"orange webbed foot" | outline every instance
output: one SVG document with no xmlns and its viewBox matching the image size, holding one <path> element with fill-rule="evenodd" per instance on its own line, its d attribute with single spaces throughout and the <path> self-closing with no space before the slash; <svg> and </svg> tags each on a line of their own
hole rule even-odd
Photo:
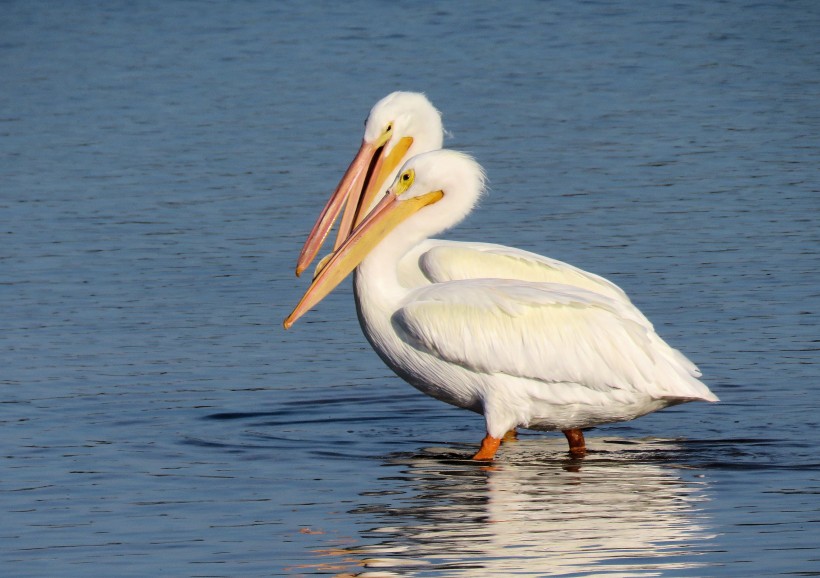
<svg viewBox="0 0 820 578">
<path fill-rule="evenodd" d="M 488 461 L 493 459 L 501 443 L 501 438 L 495 438 L 488 434 L 482 439 L 481 447 L 477 453 L 471 457 L 474 460 Z"/>
</svg>

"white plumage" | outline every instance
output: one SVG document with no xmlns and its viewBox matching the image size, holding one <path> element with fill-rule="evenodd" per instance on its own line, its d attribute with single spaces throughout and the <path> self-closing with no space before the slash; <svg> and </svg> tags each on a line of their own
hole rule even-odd
<svg viewBox="0 0 820 578">
<path fill-rule="evenodd" d="M 429 396 L 484 414 L 488 433 L 476 458 L 492 458 L 504 433 L 515 427 L 565 431 L 575 454 L 585 451 L 580 428 L 630 419 L 667 406 L 693 400 L 718 400 L 698 378 L 698 369 L 680 353 L 668 346 L 619 288 L 605 280 L 562 263 L 513 249 L 489 245 L 450 244 L 426 239 L 463 220 L 484 190 L 484 176 L 480 166 L 467 155 L 442 149 L 413 157 L 404 165 L 389 191 L 319 272 L 297 308 L 285 322 L 286 328 L 325 296 L 357 265 L 354 284 L 358 315 L 365 335 L 382 359 L 399 375 Z M 511 270 L 523 278 L 507 278 Z"/>
<path fill-rule="evenodd" d="M 329 230 L 345 205 L 345 213 L 337 235 L 336 248 L 346 239 L 352 230 L 374 207 L 396 176 L 402 164 L 414 155 L 441 149 L 444 131 L 440 113 L 423 94 L 410 92 L 393 92 L 373 105 L 366 121 L 362 146 L 319 217 L 302 250 L 297 265 L 297 276 L 305 269 L 316 255 Z M 503 278 L 562 283 L 594 291 L 629 304 L 626 294 L 615 283 L 561 261 L 519 249 L 496 244 L 432 239 L 426 239 L 408 251 L 399 262 L 399 277 L 405 288 L 461 279 Z M 370 166 L 373 170 L 368 180 L 367 170 Z"/>
</svg>

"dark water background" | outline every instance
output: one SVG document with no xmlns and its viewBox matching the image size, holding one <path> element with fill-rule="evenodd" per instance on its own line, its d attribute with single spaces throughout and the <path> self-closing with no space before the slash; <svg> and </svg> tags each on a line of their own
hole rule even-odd
<svg viewBox="0 0 820 578">
<path fill-rule="evenodd" d="M 477 5 L 356 2 L 17 2 L 3 2 L 0 23 L 0 304 L 0 565 L 7 576 L 264 576 L 281 575 L 456 576 L 820 576 L 820 489 L 818 331 L 820 264 L 820 4 L 813 2 L 531 2 Z M 483 434 L 482 419 L 426 398 L 393 376 L 370 350 L 357 325 L 349 286 L 342 287 L 286 334 L 279 325 L 306 286 L 292 275 L 295 258 L 313 219 L 360 142 L 363 118 L 375 100 L 396 89 L 424 91 L 444 114 L 449 146 L 473 152 L 488 171 L 493 192 L 452 238 L 505 243 L 569 261 L 621 284 L 667 339 L 697 362 L 722 403 L 683 406 L 587 434 L 592 453 L 581 462 L 568 459 L 561 436 L 525 433 L 488 469 L 466 460 Z"/>
</svg>

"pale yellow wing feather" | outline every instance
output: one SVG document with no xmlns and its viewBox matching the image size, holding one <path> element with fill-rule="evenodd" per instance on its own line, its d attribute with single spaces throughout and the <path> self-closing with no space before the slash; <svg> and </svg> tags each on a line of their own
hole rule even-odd
<svg viewBox="0 0 820 578">
<path fill-rule="evenodd" d="M 421 270 L 432 284 L 464 279 L 493 278 L 514 279 L 528 281 L 558 283 L 574 286 L 605 295 L 614 299 L 628 301 L 628 297 L 622 289 L 605 278 L 583 270 L 564 262 L 519 249 L 489 243 L 455 242 L 450 241 L 438 242 L 431 240 L 419 258 L 418 263 Z"/>
<path fill-rule="evenodd" d="M 599 391 L 618 389 L 641 392 L 657 397 L 675 397 L 697 399 L 715 399 L 712 393 L 695 377 L 700 374 L 692 363 L 660 339 L 633 306 L 584 289 L 562 284 L 493 279 L 474 279 L 437 284 L 417 289 L 393 317 L 394 324 L 414 347 L 474 371 L 493 374 L 500 373 L 548 382 L 571 382 Z"/>
</svg>

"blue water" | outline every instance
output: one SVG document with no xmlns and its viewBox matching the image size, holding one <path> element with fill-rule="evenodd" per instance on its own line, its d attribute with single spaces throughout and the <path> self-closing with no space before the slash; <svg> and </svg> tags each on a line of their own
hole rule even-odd
<svg viewBox="0 0 820 578">
<path fill-rule="evenodd" d="M 815 2 L 565 2 L 491 4 L 187 2 L 5 2 L 0 20 L 0 408 L 0 563 L 8 576 L 298 576 L 744 576 L 820 575 L 820 403 L 817 330 L 820 311 L 820 5 Z M 697 362 L 721 404 L 689 404 L 588 433 L 589 457 L 571 461 L 560 436 L 528 433 L 502 448 L 492 468 L 467 460 L 484 432 L 481 418 L 426 398 L 389 373 L 361 336 L 347 283 L 287 333 L 280 326 L 307 283 L 292 276 L 296 256 L 316 214 L 359 144 L 363 121 L 372 103 L 395 89 L 424 91 L 444 114 L 448 146 L 472 152 L 488 171 L 492 192 L 451 238 L 506 243 L 571 262 L 621 284 L 666 339 Z"/>
</svg>

